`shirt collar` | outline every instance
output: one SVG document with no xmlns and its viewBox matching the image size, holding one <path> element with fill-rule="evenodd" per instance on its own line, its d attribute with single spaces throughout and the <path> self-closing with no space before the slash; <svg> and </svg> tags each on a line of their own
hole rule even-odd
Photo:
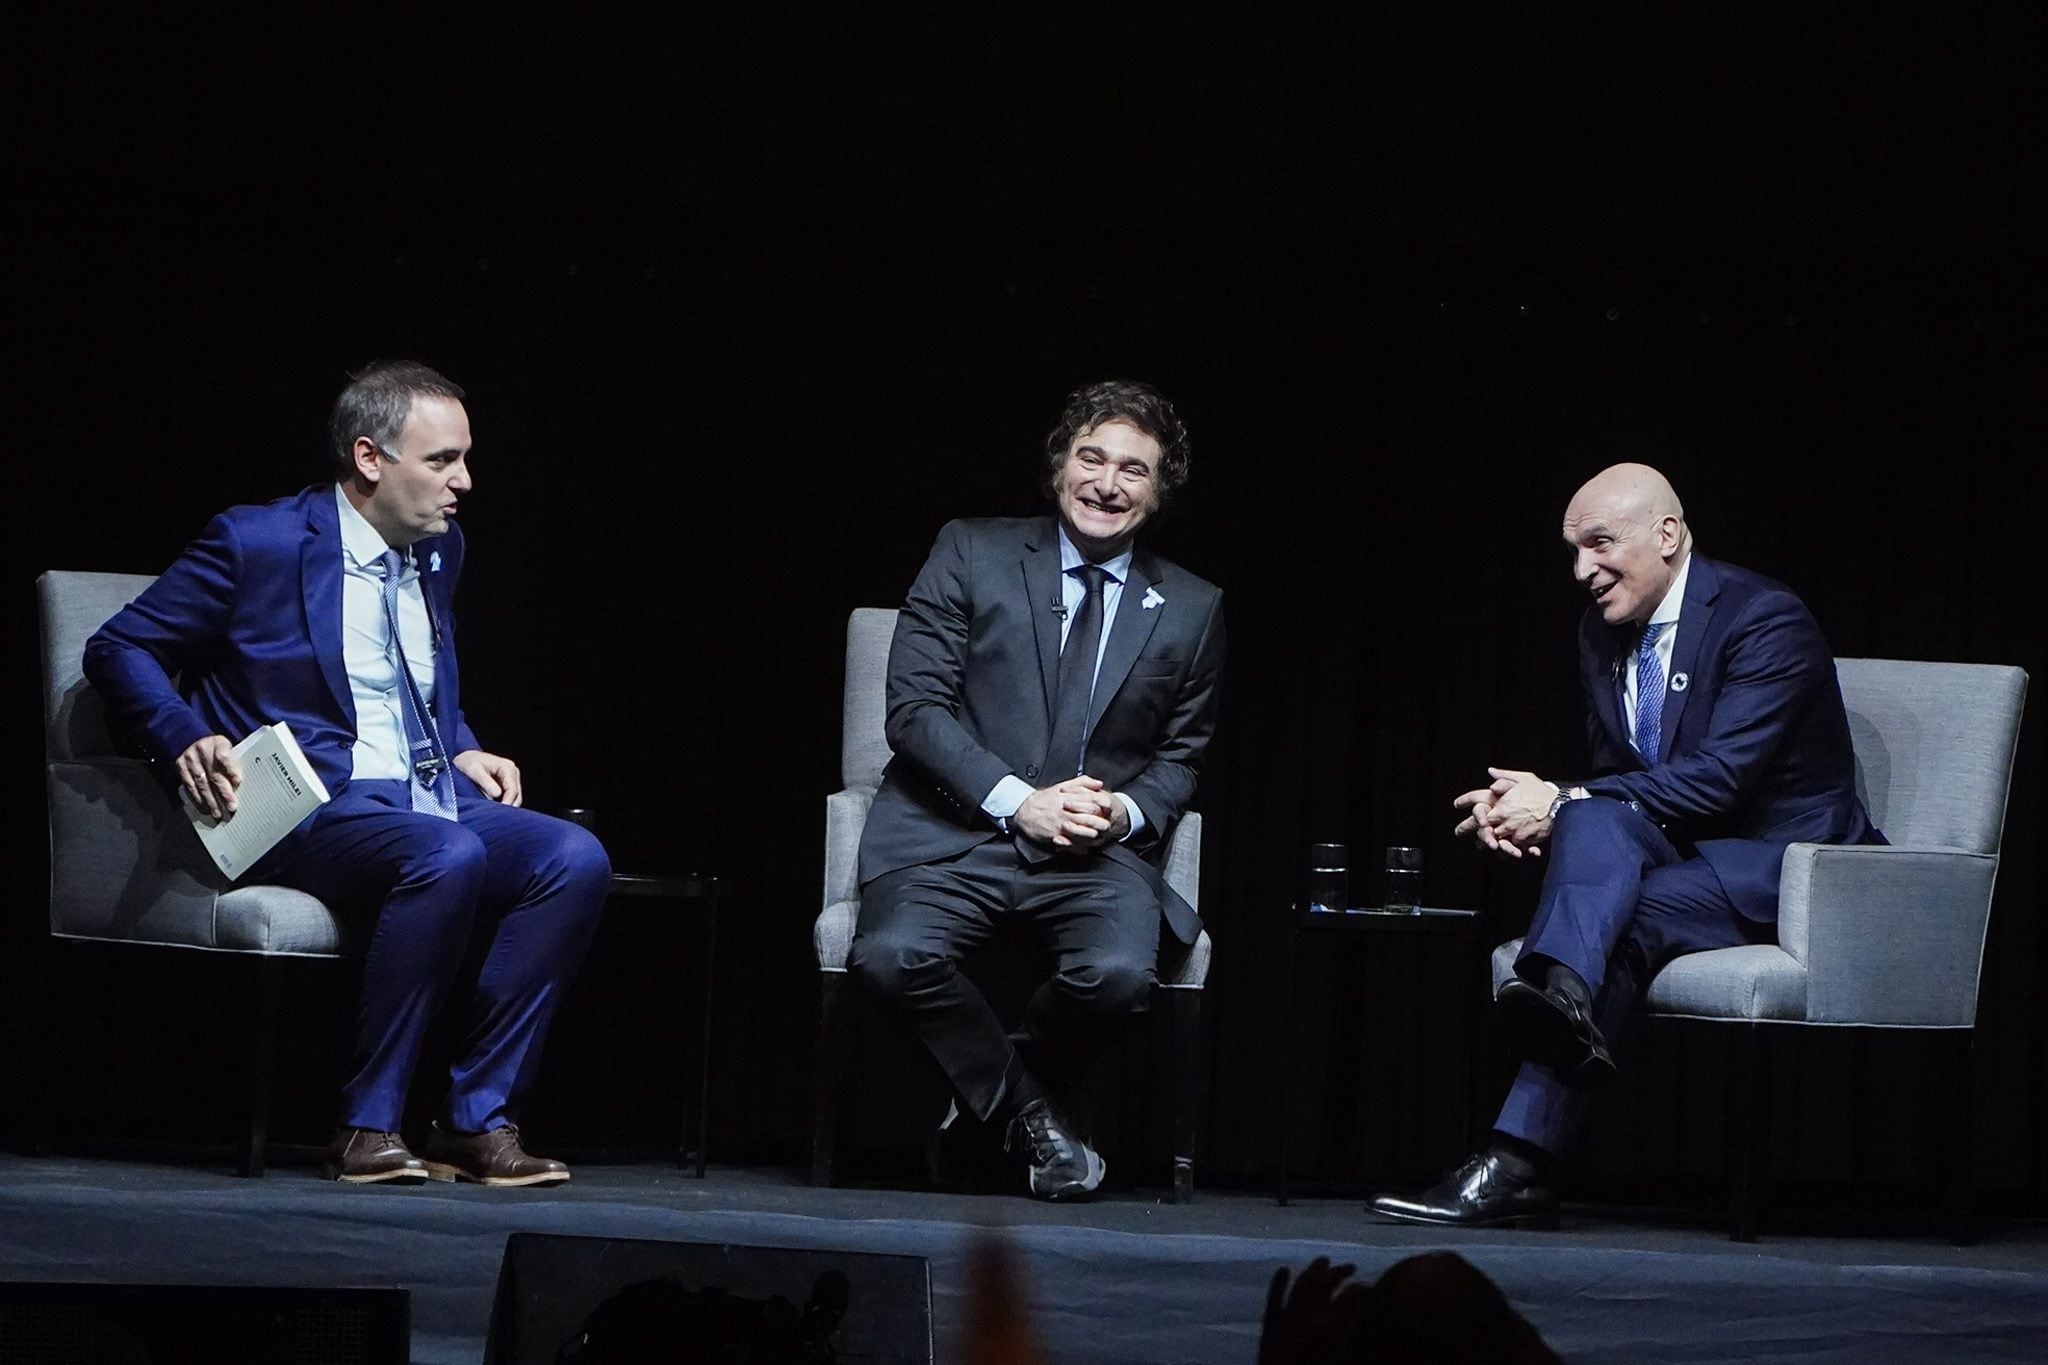
<svg viewBox="0 0 2048 1365">
<path fill-rule="evenodd" d="M 1689 574 L 1691 555 L 1689 550 L 1669 589 L 1647 624 L 1652 625 L 1666 625 L 1680 621 L 1685 591 Z"/>
<path fill-rule="evenodd" d="M 389 547 L 381 535 L 348 500 L 340 483 L 335 488 L 341 538 L 345 553 L 357 569 L 363 569 L 377 562 Z M 400 551 L 402 569 L 411 567 L 411 555 Z"/>
<path fill-rule="evenodd" d="M 1070 540 L 1063 523 L 1056 523 L 1061 557 L 1061 570 L 1064 575 L 1088 561 Z M 1099 565 L 1117 584 L 1127 582 L 1134 553 L 1134 548 L 1127 547 L 1123 552 Z"/>
</svg>

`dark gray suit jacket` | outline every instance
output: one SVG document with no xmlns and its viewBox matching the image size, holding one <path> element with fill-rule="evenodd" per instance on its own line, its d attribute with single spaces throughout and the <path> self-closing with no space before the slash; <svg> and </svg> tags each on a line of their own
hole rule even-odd
<svg viewBox="0 0 2048 1365">
<path fill-rule="evenodd" d="M 1060 598 L 1060 552 L 1054 518 L 958 520 L 943 527 L 897 621 L 888 667 L 886 733 L 893 755 L 864 827 L 858 866 L 862 884 L 891 871 L 950 858 L 1000 833 L 979 804 L 1006 774 L 1040 788 L 1055 778 L 1042 770 L 1050 741 L 1062 622 L 1050 604 Z M 1157 869 L 1172 829 L 1192 795 L 1202 754 L 1213 731 L 1224 646 L 1220 591 L 1142 547 L 1135 552 L 1096 682 L 1086 772 L 1133 799 L 1146 818 L 1143 832 L 1100 853 L 1141 871 L 1159 892 L 1166 919 L 1180 941 L 1192 943 L 1201 927 L 1191 907 L 1162 883 Z"/>
</svg>

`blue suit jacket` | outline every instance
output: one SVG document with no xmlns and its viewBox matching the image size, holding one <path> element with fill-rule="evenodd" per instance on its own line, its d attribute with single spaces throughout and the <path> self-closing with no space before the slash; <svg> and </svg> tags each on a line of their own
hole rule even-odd
<svg viewBox="0 0 2048 1365">
<path fill-rule="evenodd" d="M 1050 780 L 1040 769 L 1050 742 L 1060 649 L 1060 618 L 1045 605 L 1060 600 L 1060 556 L 1055 519 L 1047 518 L 957 520 L 943 528 L 898 618 L 888 665 L 886 735 L 893 754 L 865 824 L 859 854 L 859 877 L 864 884 L 890 871 L 953 857 L 999 834 L 979 804 L 1006 774 L 1038 787 Z M 1087 759 L 1088 773 L 1133 799 L 1145 816 L 1145 830 L 1101 853 L 1141 873 L 1160 895 L 1164 916 L 1178 939 L 1192 944 L 1201 928 L 1195 913 L 1159 876 L 1157 863 L 1195 788 L 1198 768 L 1214 727 L 1224 649 L 1221 594 L 1214 586 L 1142 548 L 1135 552 L 1094 688 Z"/>
<path fill-rule="evenodd" d="M 1661 720 L 1661 742 L 1654 762 L 1637 753 L 1629 741 L 1619 688 L 1623 668 L 1632 666 L 1636 629 L 1608 627 L 1590 608 L 1579 631 L 1581 674 L 1588 701 L 1591 750 L 1598 776 L 1580 783 L 1593 793 L 1633 802 L 1680 846 L 1707 860 L 1740 913 L 1755 921 L 1775 920 L 1783 850 L 1794 841 L 1840 844 L 1884 843 L 1854 791 L 1854 753 L 1832 655 L 1811 614 L 1790 590 L 1760 575 L 1693 555 Z"/>
<path fill-rule="evenodd" d="M 115 728 L 143 746 L 167 786 L 175 786 L 174 760 L 193 742 L 216 733 L 238 742 L 260 725 L 286 721 L 324 784 L 337 793 L 352 773 L 356 718 L 342 651 L 342 546 L 333 484 L 322 484 L 263 506 L 238 506 L 218 515 L 158 580 L 94 634 L 84 651 L 84 674 L 102 696 Z M 413 548 L 437 640 L 435 713 L 451 754 L 480 747 L 461 714 L 452 596 L 464 556 L 461 531 L 451 523 L 448 533 L 418 542 Z"/>
</svg>

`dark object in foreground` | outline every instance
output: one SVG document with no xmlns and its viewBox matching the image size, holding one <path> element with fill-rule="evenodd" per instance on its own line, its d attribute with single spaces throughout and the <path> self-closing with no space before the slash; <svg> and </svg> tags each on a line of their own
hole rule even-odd
<svg viewBox="0 0 2048 1365">
<path fill-rule="evenodd" d="M 1496 1283 L 1455 1252 L 1434 1252 L 1405 1259 L 1388 1268 L 1373 1286 L 1346 1282 L 1356 1268 L 1319 1257 L 1301 1270 L 1290 1291 L 1287 1267 L 1276 1271 L 1269 1288 L 1258 1357 L 1259 1365 L 1292 1365 L 1333 1360 L 1367 1362 L 1501 1361 L 1505 1365 L 1548 1365 L 1559 1360 L 1528 1321 L 1516 1312 Z"/>
</svg>

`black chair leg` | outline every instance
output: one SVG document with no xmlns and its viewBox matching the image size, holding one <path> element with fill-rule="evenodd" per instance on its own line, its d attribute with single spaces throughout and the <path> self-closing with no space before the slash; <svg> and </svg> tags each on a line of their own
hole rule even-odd
<svg viewBox="0 0 2048 1365">
<path fill-rule="evenodd" d="M 1144 1151 L 1146 1139 L 1151 1130 L 1151 1099 L 1144 1062 L 1152 1053 L 1157 1031 L 1150 1011 L 1134 1020 L 1128 1034 L 1111 1050 L 1117 1064 L 1116 1103 L 1116 1150 L 1120 1159 L 1111 1165 L 1118 1170 L 1120 1179 L 1135 1181 L 1140 1162 L 1138 1154 Z M 1156 1010 L 1165 988 L 1155 986 L 1151 999 Z M 1090 1115 L 1097 1119 L 1098 1137 L 1101 1126 L 1098 1115 Z"/>
<path fill-rule="evenodd" d="M 694 1126 L 695 1151 L 693 1156 L 687 1149 L 678 1153 L 678 1166 L 694 1165 L 694 1177 L 701 1180 L 707 1177 L 709 1114 L 711 1082 L 712 1033 L 714 1025 L 715 953 L 721 904 L 725 895 L 725 883 L 721 882 L 706 903 L 699 986 L 701 1002 L 696 1061 L 696 1098 Z"/>
<path fill-rule="evenodd" d="M 1956 1247 L 1973 1246 L 1978 1238 L 1974 1215 L 1975 1135 L 1975 1029 L 1961 1029 L 1945 1032 L 1942 1041 L 1942 1067 L 1945 1089 L 1945 1112 L 1953 1137 L 1949 1168 L 1943 1173 L 1952 1183 L 1953 1203 L 1949 1211 L 1951 1240 Z"/>
<path fill-rule="evenodd" d="M 284 958 L 265 954 L 255 964 L 254 1003 L 255 1045 L 250 1082 L 250 1123 L 239 1153 L 237 1172 L 242 1177 L 261 1178 L 267 1158 L 267 1123 L 281 1002 Z"/>
<path fill-rule="evenodd" d="M 1172 1203 L 1191 1203 L 1194 1196 L 1194 1138 L 1201 1080 L 1200 1031 L 1201 991 L 1189 989 L 1169 989 L 1172 1039 L 1171 1081 Z"/>
<path fill-rule="evenodd" d="M 842 1099 L 849 1083 L 852 1040 L 848 1035 L 851 1011 L 846 1006 L 846 973 L 828 971 L 819 973 L 821 989 L 813 1133 L 811 1183 L 815 1186 L 831 1186 L 837 1183 L 838 1150 L 840 1145 Z"/>
<path fill-rule="evenodd" d="M 1731 1240 L 1750 1244 L 1756 1240 L 1767 1170 L 1767 1140 L 1769 1127 L 1770 1057 L 1770 1034 L 1764 1025 L 1752 1022 L 1741 1029 L 1735 1050 L 1735 1078 L 1741 1095 L 1734 1127 L 1735 1149 L 1731 1155 Z"/>
<path fill-rule="evenodd" d="M 78 994 L 72 988 L 71 977 L 76 951 L 67 941 L 52 935 L 45 941 L 45 970 L 39 974 L 41 998 L 37 1003 L 37 1089 L 35 1118 L 29 1144 L 32 1155 L 45 1158 L 52 1152 L 59 1109 L 67 1075 L 59 1057 L 59 1040 L 69 1032 L 60 1027 L 59 1012 L 68 1012 L 68 1002 Z"/>
</svg>

